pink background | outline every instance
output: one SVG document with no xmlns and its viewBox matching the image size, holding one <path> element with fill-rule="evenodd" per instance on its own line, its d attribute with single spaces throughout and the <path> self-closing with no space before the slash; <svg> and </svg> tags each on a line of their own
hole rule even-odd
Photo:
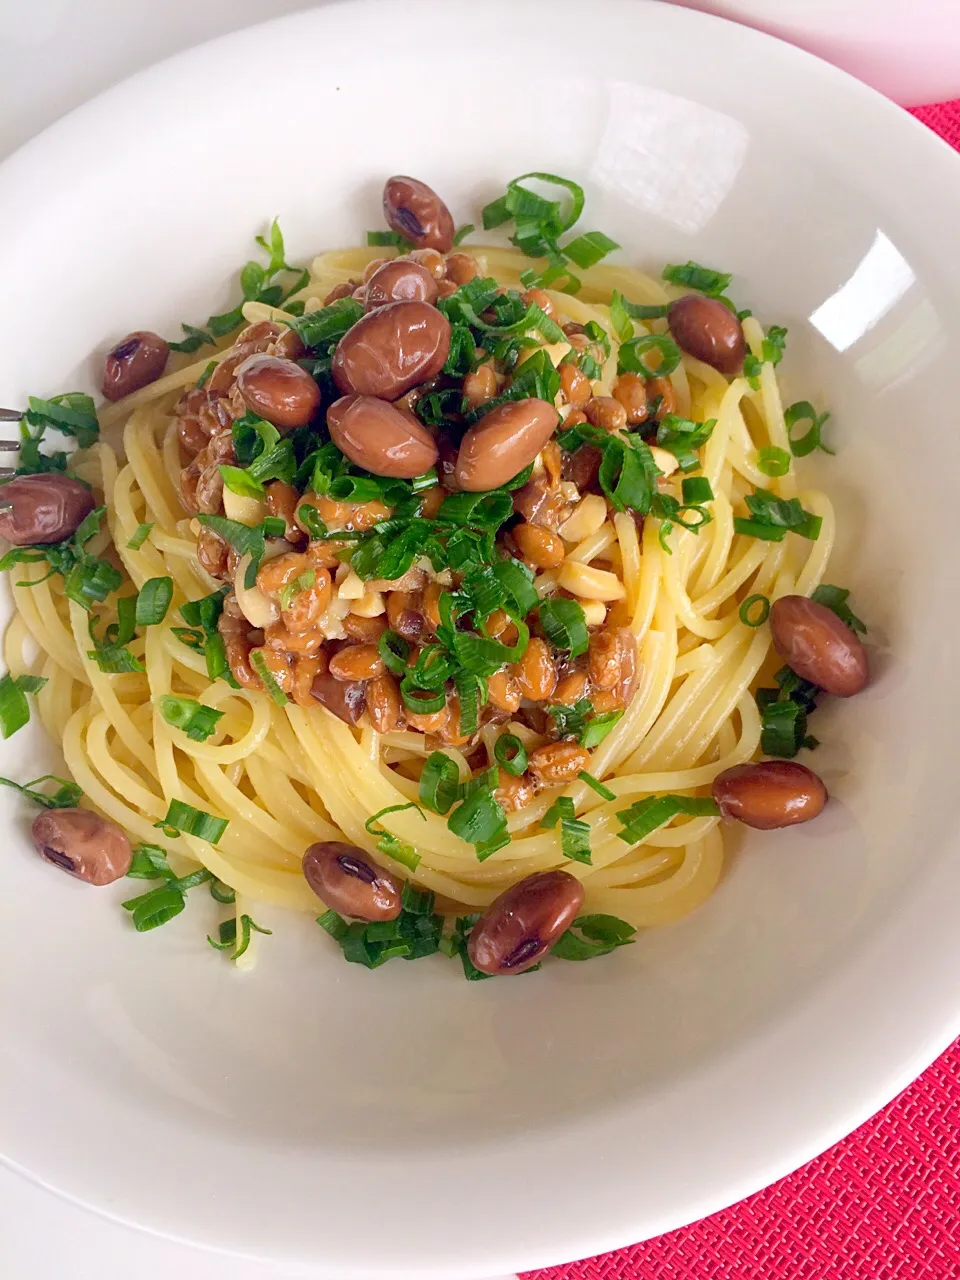
<svg viewBox="0 0 960 1280">
<path fill-rule="evenodd" d="M 614 1253 L 531 1274 L 538 1280 L 924 1280 L 958 1280 L 960 1267 L 960 1039 L 920 1079 L 851 1136 L 793 1174 L 745 1201 L 681 1230 Z M 960 100 L 913 110 L 913 114 L 960 151 Z M 960 252 L 960 219 L 958 215 L 956 249 Z M 576 1213 L 575 1199 L 567 1208 Z"/>
</svg>

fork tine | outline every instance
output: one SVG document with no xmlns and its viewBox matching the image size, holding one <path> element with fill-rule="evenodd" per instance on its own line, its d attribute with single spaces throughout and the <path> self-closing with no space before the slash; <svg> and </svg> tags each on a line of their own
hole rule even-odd
<svg viewBox="0 0 960 1280">
<path fill-rule="evenodd" d="M 19 410 L 0 407 L 0 421 L 19 421 L 23 416 L 23 411 Z"/>
<path fill-rule="evenodd" d="M 0 440 L 0 452 L 13 452 L 19 450 L 21 443 L 20 441 Z"/>
</svg>

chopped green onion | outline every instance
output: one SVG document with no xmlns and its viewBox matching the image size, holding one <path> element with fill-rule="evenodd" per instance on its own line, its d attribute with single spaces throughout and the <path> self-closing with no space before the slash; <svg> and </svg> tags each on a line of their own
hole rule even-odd
<svg viewBox="0 0 960 1280">
<path fill-rule="evenodd" d="M 159 701 L 159 708 L 164 721 L 182 730 L 190 740 L 201 742 L 206 741 L 215 731 L 217 723 L 225 713 L 204 705 L 193 699 L 164 694 Z"/>
<path fill-rule="evenodd" d="M 583 608 L 578 602 L 565 598 L 556 598 L 543 601 L 539 608 L 539 618 L 541 630 L 554 649 L 569 651 L 571 657 L 576 657 L 586 652 L 589 644 L 589 637 Z"/>
<path fill-rule="evenodd" d="M 262 499 L 265 495 L 265 489 L 263 483 L 251 474 L 250 470 L 230 465 L 220 464 L 219 470 L 226 488 L 240 496 Z"/>
<path fill-rule="evenodd" d="M 286 530 L 286 522 L 282 517 L 266 516 L 263 522 L 263 533 L 265 539 L 279 539 L 284 537 Z"/>
<path fill-rule="evenodd" d="M 139 550 L 149 536 L 154 526 L 153 522 L 139 524 L 133 535 L 127 544 L 128 549 Z"/>
<path fill-rule="evenodd" d="M 402 888 L 401 905 L 403 910 L 415 916 L 430 916 L 434 909 L 435 896 L 432 891 L 418 888 L 410 882 L 406 882 Z"/>
<path fill-rule="evenodd" d="M 452 812 L 447 824 L 452 833 L 466 842 L 475 845 L 478 862 L 482 861 L 500 847 L 509 842 L 504 811 L 490 788 L 480 787 L 469 796 Z"/>
<path fill-rule="evenodd" d="M 748 627 L 757 628 L 767 621 L 771 607 L 769 598 L 762 594 L 753 594 L 743 601 L 739 609 L 739 617 L 741 622 Z"/>
<path fill-rule="evenodd" d="M 231 959 L 235 961 L 246 952 L 249 947 L 251 938 L 251 930 L 262 934 L 271 935 L 272 931 L 257 925 L 249 914 L 243 913 L 240 917 L 240 942 L 237 946 L 237 918 L 233 917 L 221 923 L 218 930 L 219 941 L 208 935 L 207 939 L 211 946 L 219 950 L 227 950 L 231 947 L 235 947 Z"/>
<path fill-rule="evenodd" d="M 371 816 L 364 824 L 368 833 L 377 838 L 377 846 L 378 850 L 414 871 L 420 863 L 420 857 L 411 845 L 403 841 L 382 827 L 378 829 L 373 825 L 387 813 L 404 811 L 410 809 L 415 810 L 420 818 L 426 822 L 426 817 L 419 806 L 412 802 L 387 806 Z"/>
<path fill-rule="evenodd" d="M 320 518 L 318 509 L 313 505 L 302 503 L 297 508 L 297 519 L 306 529 L 311 539 L 319 540 L 326 539 L 328 535 L 327 527 Z"/>
<path fill-rule="evenodd" d="M 127 877 L 153 880 L 157 879 L 176 880 L 176 875 L 170 867 L 165 851 L 157 845 L 143 844 L 133 850 L 130 867 L 126 873 Z"/>
<path fill-rule="evenodd" d="M 279 600 L 280 609 L 282 613 L 289 609 L 296 596 L 314 586 L 316 578 L 315 570 L 311 569 L 304 571 L 282 588 Z"/>
<path fill-rule="evenodd" d="M 497 740 L 494 747 L 494 756 L 498 764 L 509 774 L 513 776 L 521 776 L 526 770 L 528 763 L 528 756 L 525 748 L 520 738 L 513 734 L 503 734 Z"/>
<path fill-rule="evenodd" d="M 102 644 L 95 649 L 87 652 L 87 657 L 96 664 L 101 671 L 108 674 L 143 673 L 145 669 L 143 663 L 132 654 L 128 648 L 119 644 Z"/>
<path fill-rule="evenodd" d="M 415 247 L 413 243 L 397 232 L 390 230 L 371 230 L 366 233 L 366 242 L 368 247 L 396 247 L 402 252 L 407 252 Z"/>
<path fill-rule="evenodd" d="M 464 224 L 456 230 L 453 241 L 454 246 L 460 245 L 464 239 L 476 229 L 474 224 Z"/>
<path fill-rule="evenodd" d="M 859 633 L 865 633 L 867 629 L 865 624 L 855 615 L 846 602 L 850 596 L 850 591 L 830 584 L 822 584 L 813 591 L 811 599 L 829 608 L 853 631 Z"/>
<path fill-rule="evenodd" d="M 275 704 L 279 706 L 285 706 L 288 700 L 286 694 L 280 685 L 276 677 L 267 665 L 263 652 L 259 650 L 253 650 L 250 655 L 249 661 L 251 666 L 260 678 L 268 694 Z"/>
<path fill-rule="evenodd" d="M 830 416 L 829 412 L 818 415 L 813 405 L 805 400 L 789 406 L 783 413 L 791 452 L 797 457 L 807 456 L 818 448 L 833 457 L 834 451 L 823 443 L 821 435 L 822 429 Z M 800 422 L 807 422 L 811 424 L 809 430 L 798 438 L 793 435 L 793 427 Z"/>
<path fill-rule="evenodd" d="M 685 265 L 665 265 L 661 278 L 675 286 L 691 288 L 712 297 L 717 297 L 725 292 L 732 280 L 732 274 L 718 272 L 689 260 Z"/>
<path fill-rule="evenodd" d="M 153 825 L 175 834 L 181 833 L 202 839 L 214 845 L 218 843 L 228 825 L 228 821 L 197 809 L 193 806 L 175 799 L 170 801 L 167 813 L 163 820 Z"/>
<path fill-rule="evenodd" d="M 746 496 L 745 501 L 753 519 L 738 517 L 734 518 L 734 528 L 736 532 L 762 540 L 781 542 L 789 530 L 805 538 L 814 541 L 818 538 L 822 524 L 822 518 L 807 512 L 796 497 L 785 501 L 766 489 L 757 489 L 754 494 Z"/>
<path fill-rule="evenodd" d="M 139 592 L 136 605 L 136 626 L 158 625 L 165 617 L 173 596 L 173 585 L 171 576 L 148 578 Z"/>
<path fill-rule="evenodd" d="M 694 451 L 702 447 L 709 439 L 716 425 L 716 419 L 710 419 L 704 422 L 695 422 L 675 414 L 666 414 L 658 427 L 656 442 L 658 446 L 670 452 L 676 457 L 682 471 L 696 470 L 701 464 Z"/>
<path fill-rule="evenodd" d="M 780 477 L 786 475 L 789 471 L 791 463 L 790 455 L 787 451 L 775 446 L 769 446 L 759 448 L 757 466 L 759 471 L 763 474 L 770 477 Z"/>
<path fill-rule="evenodd" d="M 620 839 L 631 845 L 638 843 L 678 815 L 701 816 L 717 816 L 720 811 L 715 801 L 708 797 L 690 797 L 669 794 L 660 796 L 651 796 L 616 814 L 622 825 L 622 830 L 617 833 Z"/>
<path fill-rule="evenodd" d="M 705 477 L 684 477 L 682 481 L 682 496 L 684 504 L 692 506 L 714 500 L 714 494 L 709 480 Z"/>
<path fill-rule="evenodd" d="M 625 301 L 619 291 L 613 290 L 610 305 L 610 318 L 619 341 L 623 343 L 629 341 L 634 335 L 634 329 L 630 314 L 625 305 Z"/>
<path fill-rule="evenodd" d="M 801 702 L 788 698 L 768 702 L 761 710 L 761 750 L 766 755 L 784 758 L 793 758 L 806 743 L 807 710 Z"/>
<path fill-rule="evenodd" d="M 335 344 L 364 314 L 363 306 L 358 300 L 348 297 L 339 299 L 328 306 L 305 314 L 297 320 L 293 327 L 308 348 L 316 349 Z"/>
<path fill-rule="evenodd" d="M 132 921 L 136 930 L 140 932 L 148 931 L 163 925 L 183 911 L 185 907 L 185 898 L 181 889 L 174 882 L 159 887 L 137 898 L 125 901 L 122 906 L 132 912 Z"/>
<path fill-rule="evenodd" d="M 387 669 L 394 674 L 402 674 L 406 671 L 406 667 L 411 651 L 411 645 L 407 640 L 394 631 L 388 629 L 381 636 L 378 642 L 378 652 Z"/>
<path fill-rule="evenodd" d="M 501 490 L 494 490 L 486 492 L 462 492 L 445 497 L 437 513 L 436 519 L 474 527 L 496 529 L 513 514 L 513 503 L 509 493 Z"/>
<path fill-rule="evenodd" d="M 214 900 L 222 904 L 233 904 L 236 900 L 236 894 L 234 889 L 221 880 L 215 878 L 211 880 L 209 887 L 210 893 Z"/>
<path fill-rule="evenodd" d="M 615 793 L 587 771 L 579 771 L 578 778 L 586 784 L 606 801 L 612 801 L 616 799 Z"/>
<path fill-rule="evenodd" d="M 76 438 L 79 448 L 89 448 L 99 437 L 99 425 L 93 399 L 85 393 L 71 392 L 58 395 L 46 401 L 32 396 L 28 397 L 28 408 L 24 417 L 27 424 L 36 427 L 51 427 L 65 435 Z"/>
<path fill-rule="evenodd" d="M 455 762 L 442 751 L 434 751 L 426 760 L 421 774 L 419 786 L 419 797 L 422 805 L 434 812 L 442 815 L 447 813 L 458 797 L 459 787 L 459 771 Z"/>
<path fill-rule="evenodd" d="M 633 943 L 636 927 L 612 915 L 595 914 L 578 917 L 551 948 L 551 954 L 561 959 L 573 961 L 583 961 L 607 954 L 621 946 Z"/>
<path fill-rule="evenodd" d="M 0 732 L 5 739 L 9 737 L 30 720 L 30 710 L 26 697 L 26 693 L 37 693 L 48 681 L 44 678 L 24 675 L 14 678 L 8 672 L 0 680 Z"/>
<path fill-rule="evenodd" d="M 582 745 L 590 751 L 606 738 L 623 716 L 623 710 L 594 715 L 585 726 L 580 740 Z"/>
<path fill-rule="evenodd" d="M 317 918 L 317 923 L 336 941 L 340 942 L 346 936 L 349 925 L 335 910 L 329 909 Z"/>
<path fill-rule="evenodd" d="M 680 365 L 681 355 L 680 350 L 672 338 L 665 335 L 649 334 L 631 339 L 621 345 L 618 352 L 618 374 L 630 372 L 639 374 L 645 378 L 666 377 Z M 654 350 L 660 353 L 661 358 L 658 367 L 651 367 L 644 358 L 647 353 Z"/>
<path fill-rule="evenodd" d="M 76 807 L 83 795 L 81 787 L 74 782 L 63 779 L 55 775 L 48 774 L 37 778 L 25 784 L 19 784 L 11 779 L 0 777 L 0 784 L 11 787 L 42 807 L 50 809 Z M 57 790 L 51 795 L 38 789 L 38 784 L 49 781 L 59 784 Z"/>
<path fill-rule="evenodd" d="M 619 244 L 600 232 L 590 232 L 582 234 L 562 247 L 562 253 L 582 269 L 590 269 L 611 252 L 619 248 Z"/>
<path fill-rule="evenodd" d="M 564 856 L 570 859 L 591 865 L 590 828 L 587 822 L 576 818 L 573 799 L 563 796 L 558 798 L 542 818 L 540 824 L 542 828 L 554 828 L 559 820 L 561 831 L 561 849 Z"/>
</svg>

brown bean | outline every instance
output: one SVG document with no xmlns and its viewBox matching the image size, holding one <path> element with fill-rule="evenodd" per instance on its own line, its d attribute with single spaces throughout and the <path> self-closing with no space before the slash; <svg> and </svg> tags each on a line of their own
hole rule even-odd
<svg viewBox="0 0 960 1280">
<path fill-rule="evenodd" d="M 425 627 L 425 619 L 419 607 L 422 598 L 418 592 L 394 591 L 389 593 L 386 598 L 386 613 L 390 628 L 406 640 L 418 641 L 423 634 Z"/>
<path fill-rule="evenodd" d="M 670 332 L 677 344 L 682 350 L 727 375 L 735 374 L 741 368 L 746 351 L 746 343 L 741 323 L 735 314 L 717 299 L 690 293 L 669 305 L 667 320 Z"/>
<path fill-rule="evenodd" d="M 497 392 L 497 380 L 496 373 L 490 365 L 483 364 L 465 377 L 462 387 L 462 394 L 469 408 L 474 409 L 494 398 Z"/>
<path fill-rule="evenodd" d="M 548 318 L 555 320 L 557 315 L 556 308 L 548 293 L 538 288 L 532 288 L 522 293 L 522 301 L 528 305 L 534 304 L 540 308 Z"/>
<path fill-rule="evenodd" d="M 328 907 L 346 916 L 368 921 L 386 921 L 396 919 L 401 910 L 402 885 L 399 880 L 376 864 L 359 848 L 340 841 L 323 841 L 309 846 L 303 857 L 303 872 L 309 886 Z"/>
<path fill-rule="evenodd" d="M 523 693 L 519 683 L 508 667 L 491 674 L 487 679 L 488 702 L 495 708 L 501 711 L 512 713 L 518 710 L 522 701 Z"/>
<path fill-rule="evenodd" d="M 482 491 L 496 488 L 510 480 L 534 460 L 552 435 L 559 421 L 559 416 L 554 406 L 540 399 L 532 398 L 503 404 L 489 412 L 464 435 L 457 458 L 455 477 L 460 488 L 469 491 Z"/>
<path fill-rule="evenodd" d="M 347 395 L 338 400 L 327 410 L 326 421 L 331 438 L 340 450 L 357 465 L 374 474 L 387 477 L 411 479 L 424 473 L 434 466 L 438 456 L 437 445 L 427 429 L 411 414 L 404 413 L 385 400 L 366 395 Z"/>
<path fill-rule="evenodd" d="M 351 726 L 356 724 L 365 709 L 366 699 L 365 684 L 361 682 L 346 682 L 338 679 L 327 670 L 323 670 L 314 680 L 311 691 L 313 697 L 336 716 Z"/>
<path fill-rule="evenodd" d="M 576 702 L 587 695 L 587 676 L 585 672 L 573 671 L 561 678 L 549 700 L 555 705 L 574 706 Z"/>
<path fill-rule="evenodd" d="M 817 685 L 826 692 L 841 697 L 849 697 L 862 691 L 868 682 L 869 672 L 867 654 L 857 634 L 826 606 L 799 594 L 780 597 L 772 606 L 769 618 L 774 647 L 784 662 L 801 677 Z"/>
<path fill-rule="evenodd" d="M 339 680 L 347 682 L 369 680 L 382 675 L 386 669 L 377 647 L 372 644 L 347 645 L 330 659 L 329 672 Z"/>
<path fill-rule="evenodd" d="M 83 520 L 95 507 L 92 491 L 77 479 L 62 474 L 48 473 L 17 477 L 0 487 L 0 535 L 16 546 L 59 543 L 73 535 Z"/>
<path fill-rule="evenodd" d="M 598 396 L 591 399 L 586 405 L 584 411 L 590 424 L 610 432 L 621 430 L 627 425 L 627 412 L 621 401 L 609 396 Z"/>
<path fill-rule="evenodd" d="M 280 428 L 293 428 L 307 424 L 315 415 L 321 404 L 321 394 L 318 385 L 307 371 L 293 361 L 263 354 L 257 354 L 247 358 L 237 369 L 237 387 L 244 402 L 251 411 Z"/>
<path fill-rule="evenodd" d="M 767 830 L 809 821 L 819 815 L 827 800 L 826 787 L 818 775 L 802 764 L 785 760 L 770 760 L 738 765 L 721 772 L 713 781 L 712 794 L 724 817 L 735 819 L 753 828 Z"/>
<path fill-rule="evenodd" d="M 115 401 L 157 380 L 163 373 L 169 354 L 169 346 L 162 337 L 152 331 L 134 331 L 111 349 L 106 356 L 102 381 L 102 392 L 108 400 Z"/>
<path fill-rule="evenodd" d="M 527 772 L 517 776 L 511 775 L 501 767 L 498 772 L 498 785 L 494 793 L 495 798 L 507 812 L 514 812 L 524 808 L 532 801 L 537 791 L 537 781 Z"/>
<path fill-rule="evenodd" d="M 386 181 L 383 192 L 383 213 L 388 226 L 411 242 L 419 249 L 431 248 L 445 254 L 452 249 L 455 231 L 453 219 L 448 208 L 436 193 L 424 183 L 407 176 L 395 175 Z"/>
<path fill-rule="evenodd" d="M 591 399 L 592 393 L 591 381 L 576 365 L 571 362 L 560 364 L 559 372 L 562 394 L 567 402 L 579 408 L 586 404 Z M 568 417 L 565 421 L 565 425 L 577 425 Z"/>
<path fill-rule="evenodd" d="M 358 281 L 354 279 L 337 285 L 322 299 L 322 306 L 326 307 L 339 300 L 351 296 L 358 286 Z"/>
<path fill-rule="evenodd" d="M 549 645 L 541 638 L 535 637 L 530 639 L 522 658 L 510 668 L 511 673 L 516 679 L 523 696 L 536 702 L 548 699 L 556 687 L 557 675 Z"/>
<path fill-rule="evenodd" d="M 467 947 L 469 958 L 477 969 L 490 975 L 506 975 L 520 973 L 538 963 L 579 914 L 584 898 L 583 885 L 566 871 L 550 871 L 531 875 L 506 889 L 487 909 L 470 934 Z"/>
<path fill-rule="evenodd" d="M 130 840 L 119 826 L 84 808 L 46 809 L 33 820 L 32 833 L 35 846 L 42 857 L 80 879 L 95 885 L 106 885 L 126 875 L 131 863 L 132 852 Z"/>
<path fill-rule="evenodd" d="M 315 704 L 311 691 L 312 685 L 321 668 L 323 660 L 318 654 L 314 656 L 300 656 L 295 659 L 293 667 L 293 684 L 291 695 L 296 705 L 308 709 L 312 708 Z"/>
<path fill-rule="evenodd" d="M 382 263 L 367 280 L 364 298 L 364 308 L 368 311 L 394 301 L 413 300 L 433 304 L 438 298 L 437 282 L 431 272 L 419 263 L 404 259 L 396 259 Z"/>
<path fill-rule="evenodd" d="M 382 615 L 370 618 L 362 617 L 357 614 L 349 613 L 342 619 L 342 626 L 348 637 L 358 642 L 376 645 L 380 637 L 387 628 L 387 622 Z"/>
<path fill-rule="evenodd" d="M 352 393 L 391 400 L 440 373 L 448 354 L 451 334 L 449 322 L 443 314 L 423 301 L 400 301 L 387 304 L 368 313 L 352 326 L 336 346 L 331 369 L 334 382 L 344 395 Z"/>
<path fill-rule="evenodd" d="M 444 257 L 437 250 L 430 248 L 425 249 L 415 249 L 405 256 L 410 260 L 419 263 L 427 269 L 438 283 L 446 278 L 446 263 Z"/>
<path fill-rule="evenodd" d="M 384 673 L 369 682 L 366 689 L 367 709 L 373 729 L 379 733 L 387 733 L 396 729 L 400 723 L 401 711 L 401 701 L 398 681 L 390 673 Z"/>
<path fill-rule="evenodd" d="M 647 418 L 647 388 L 645 380 L 635 373 L 623 373 L 617 379 L 613 388 L 613 396 L 623 407 L 626 413 L 626 422 L 631 425 L 637 425 Z"/>
<path fill-rule="evenodd" d="M 626 695 L 624 706 L 633 694 L 636 676 L 637 646 L 634 632 L 628 627 L 608 628 L 590 636 L 587 664 L 590 678 L 596 689 L 609 690 L 624 688 Z"/>
<path fill-rule="evenodd" d="M 476 260 L 465 253 L 455 252 L 446 256 L 446 277 L 458 287 L 468 283 L 478 275 L 479 270 Z"/>
<path fill-rule="evenodd" d="M 227 576 L 228 572 L 229 552 L 230 548 L 226 542 L 210 529 L 201 528 L 197 542 L 197 558 L 202 568 L 214 578 L 222 578 Z"/>
<path fill-rule="evenodd" d="M 647 392 L 650 400 L 658 399 L 659 402 L 655 410 L 655 418 L 658 423 L 668 414 L 674 413 L 676 409 L 676 391 L 670 379 L 665 377 L 657 377 L 649 380 L 647 384 Z"/>
<path fill-rule="evenodd" d="M 512 535 L 525 562 L 535 568 L 554 568 L 561 564 L 565 556 L 565 548 L 559 536 L 542 526 L 523 522 L 512 528 Z"/>
<path fill-rule="evenodd" d="M 589 768 L 590 760 L 589 752 L 571 740 L 545 744 L 535 749 L 530 755 L 529 764 L 530 769 L 540 781 L 548 786 L 571 781 L 582 771 Z"/>
</svg>

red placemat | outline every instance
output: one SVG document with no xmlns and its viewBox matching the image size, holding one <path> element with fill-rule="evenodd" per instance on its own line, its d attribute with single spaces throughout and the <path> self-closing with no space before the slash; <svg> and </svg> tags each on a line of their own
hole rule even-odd
<svg viewBox="0 0 960 1280">
<path fill-rule="evenodd" d="M 837 1146 L 788 1177 L 736 1205 L 688 1227 L 629 1248 L 562 1267 L 530 1274 L 540 1280 L 956 1280 L 960 1274 L 960 1040 L 892 1103 Z M 960 151 L 960 100 L 916 109 L 913 114 Z"/>
</svg>

